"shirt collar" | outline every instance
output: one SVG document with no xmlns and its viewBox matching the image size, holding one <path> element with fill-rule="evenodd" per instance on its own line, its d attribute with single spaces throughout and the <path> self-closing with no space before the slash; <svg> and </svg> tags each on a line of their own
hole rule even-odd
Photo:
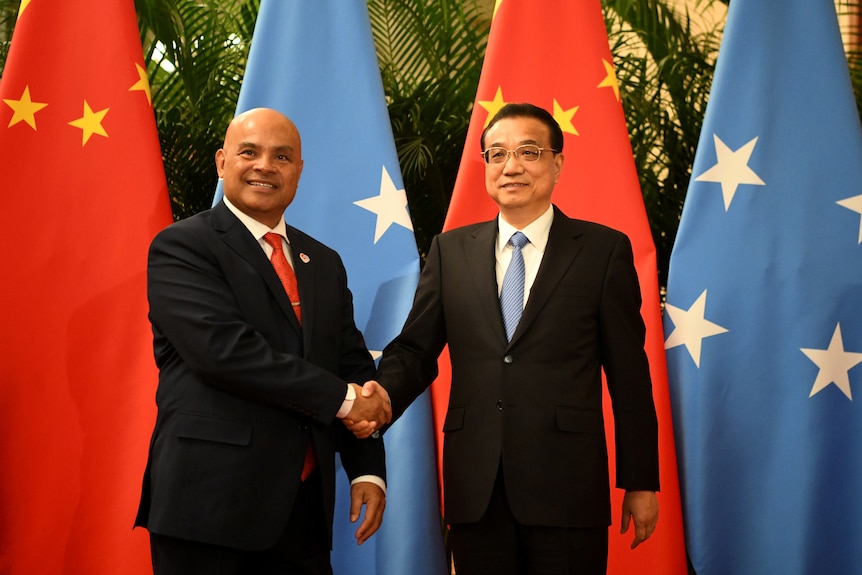
<svg viewBox="0 0 862 575">
<path fill-rule="evenodd" d="M 266 233 L 274 232 L 280 235 L 289 243 L 286 233 L 286 224 L 283 215 L 281 217 L 277 225 L 272 229 L 241 211 L 235 206 L 224 196 L 223 200 L 228 209 L 234 214 L 256 239 L 260 242 Z"/>
<path fill-rule="evenodd" d="M 526 235 L 532 245 L 541 252 L 544 252 L 548 240 L 550 228 L 553 220 L 553 205 L 549 205 L 548 209 L 541 216 L 519 231 Z M 511 225 L 498 215 L 498 230 L 497 245 L 498 251 L 502 251 L 507 244 L 510 238 L 518 229 Z"/>
</svg>

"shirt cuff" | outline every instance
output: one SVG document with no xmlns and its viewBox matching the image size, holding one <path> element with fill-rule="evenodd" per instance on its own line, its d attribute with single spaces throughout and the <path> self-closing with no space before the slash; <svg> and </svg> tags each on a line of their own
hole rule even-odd
<svg viewBox="0 0 862 575">
<path fill-rule="evenodd" d="M 336 414 L 336 418 L 341 419 L 345 418 L 350 412 L 353 406 L 354 401 L 356 397 L 356 393 L 352 385 L 348 384 L 345 399 L 342 404 L 341 407 Z"/>
<path fill-rule="evenodd" d="M 383 491 L 384 495 L 386 495 L 386 484 L 382 478 L 374 475 L 363 475 L 356 478 L 351 481 L 351 485 L 360 482 L 369 482 L 379 486 Z"/>
</svg>

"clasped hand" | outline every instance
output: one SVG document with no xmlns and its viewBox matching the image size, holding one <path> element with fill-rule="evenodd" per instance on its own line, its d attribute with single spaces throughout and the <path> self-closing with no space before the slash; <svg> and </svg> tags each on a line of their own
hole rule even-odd
<svg viewBox="0 0 862 575">
<path fill-rule="evenodd" d="M 372 380 L 361 386 L 351 383 L 356 392 L 356 397 L 352 408 L 346 417 L 342 420 L 346 427 L 359 439 L 364 439 L 370 436 L 382 426 L 391 422 L 392 412 L 389 396 L 385 389 L 377 382 Z"/>
</svg>

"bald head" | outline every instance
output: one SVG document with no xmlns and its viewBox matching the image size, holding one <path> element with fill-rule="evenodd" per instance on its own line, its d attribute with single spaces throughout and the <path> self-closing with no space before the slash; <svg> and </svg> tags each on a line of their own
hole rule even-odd
<svg viewBox="0 0 862 575">
<path fill-rule="evenodd" d="M 227 128 L 223 148 L 216 152 L 216 165 L 219 176 L 223 181 L 225 197 L 242 212 L 272 228 L 277 224 L 286 208 L 294 198 L 302 169 L 301 142 L 298 130 L 291 120 L 276 110 L 265 108 L 257 108 L 241 113 L 233 119 Z"/>
<path fill-rule="evenodd" d="M 225 143 L 249 130 L 260 132 L 264 130 L 282 130 L 286 133 L 291 133 L 296 140 L 298 147 L 300 144 L 300 135 L 294 123 L 286 116 L 277 110 L 269 108 L 254 108 L 238 114 L 228 125 L 225 136 Z"/>
</svg>

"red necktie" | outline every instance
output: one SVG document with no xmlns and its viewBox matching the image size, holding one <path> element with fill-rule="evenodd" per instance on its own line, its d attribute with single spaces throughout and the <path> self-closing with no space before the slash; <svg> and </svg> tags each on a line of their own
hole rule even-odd
<svg viewBox="0 0 862 575">
<path fill-rule="evenodd" d="M 269 232 L 263 238 L 273 249 L 270 260 L 287 294 L 300 325 L 302 320 L 297 280 L 294 271 L 287 260 L 283 249 L 282 238 L 279 234 Z M 303 481 L 310 475 L 316 464 L 316 458 L 311 441 L 309 441 L 306 452 L 301 477 Z"/>
<path fill-rule="evenodd" d="M 272 232 L 265 234 L 264 239 L 273 249 L 270 260 L 290 300 L 297 318 L 301 325 L 301 310 L 299 297 L 297 280 L 294 271 L 287 260 L 283 250 L 282 237 L 278 234 Z"/>
</svg>

